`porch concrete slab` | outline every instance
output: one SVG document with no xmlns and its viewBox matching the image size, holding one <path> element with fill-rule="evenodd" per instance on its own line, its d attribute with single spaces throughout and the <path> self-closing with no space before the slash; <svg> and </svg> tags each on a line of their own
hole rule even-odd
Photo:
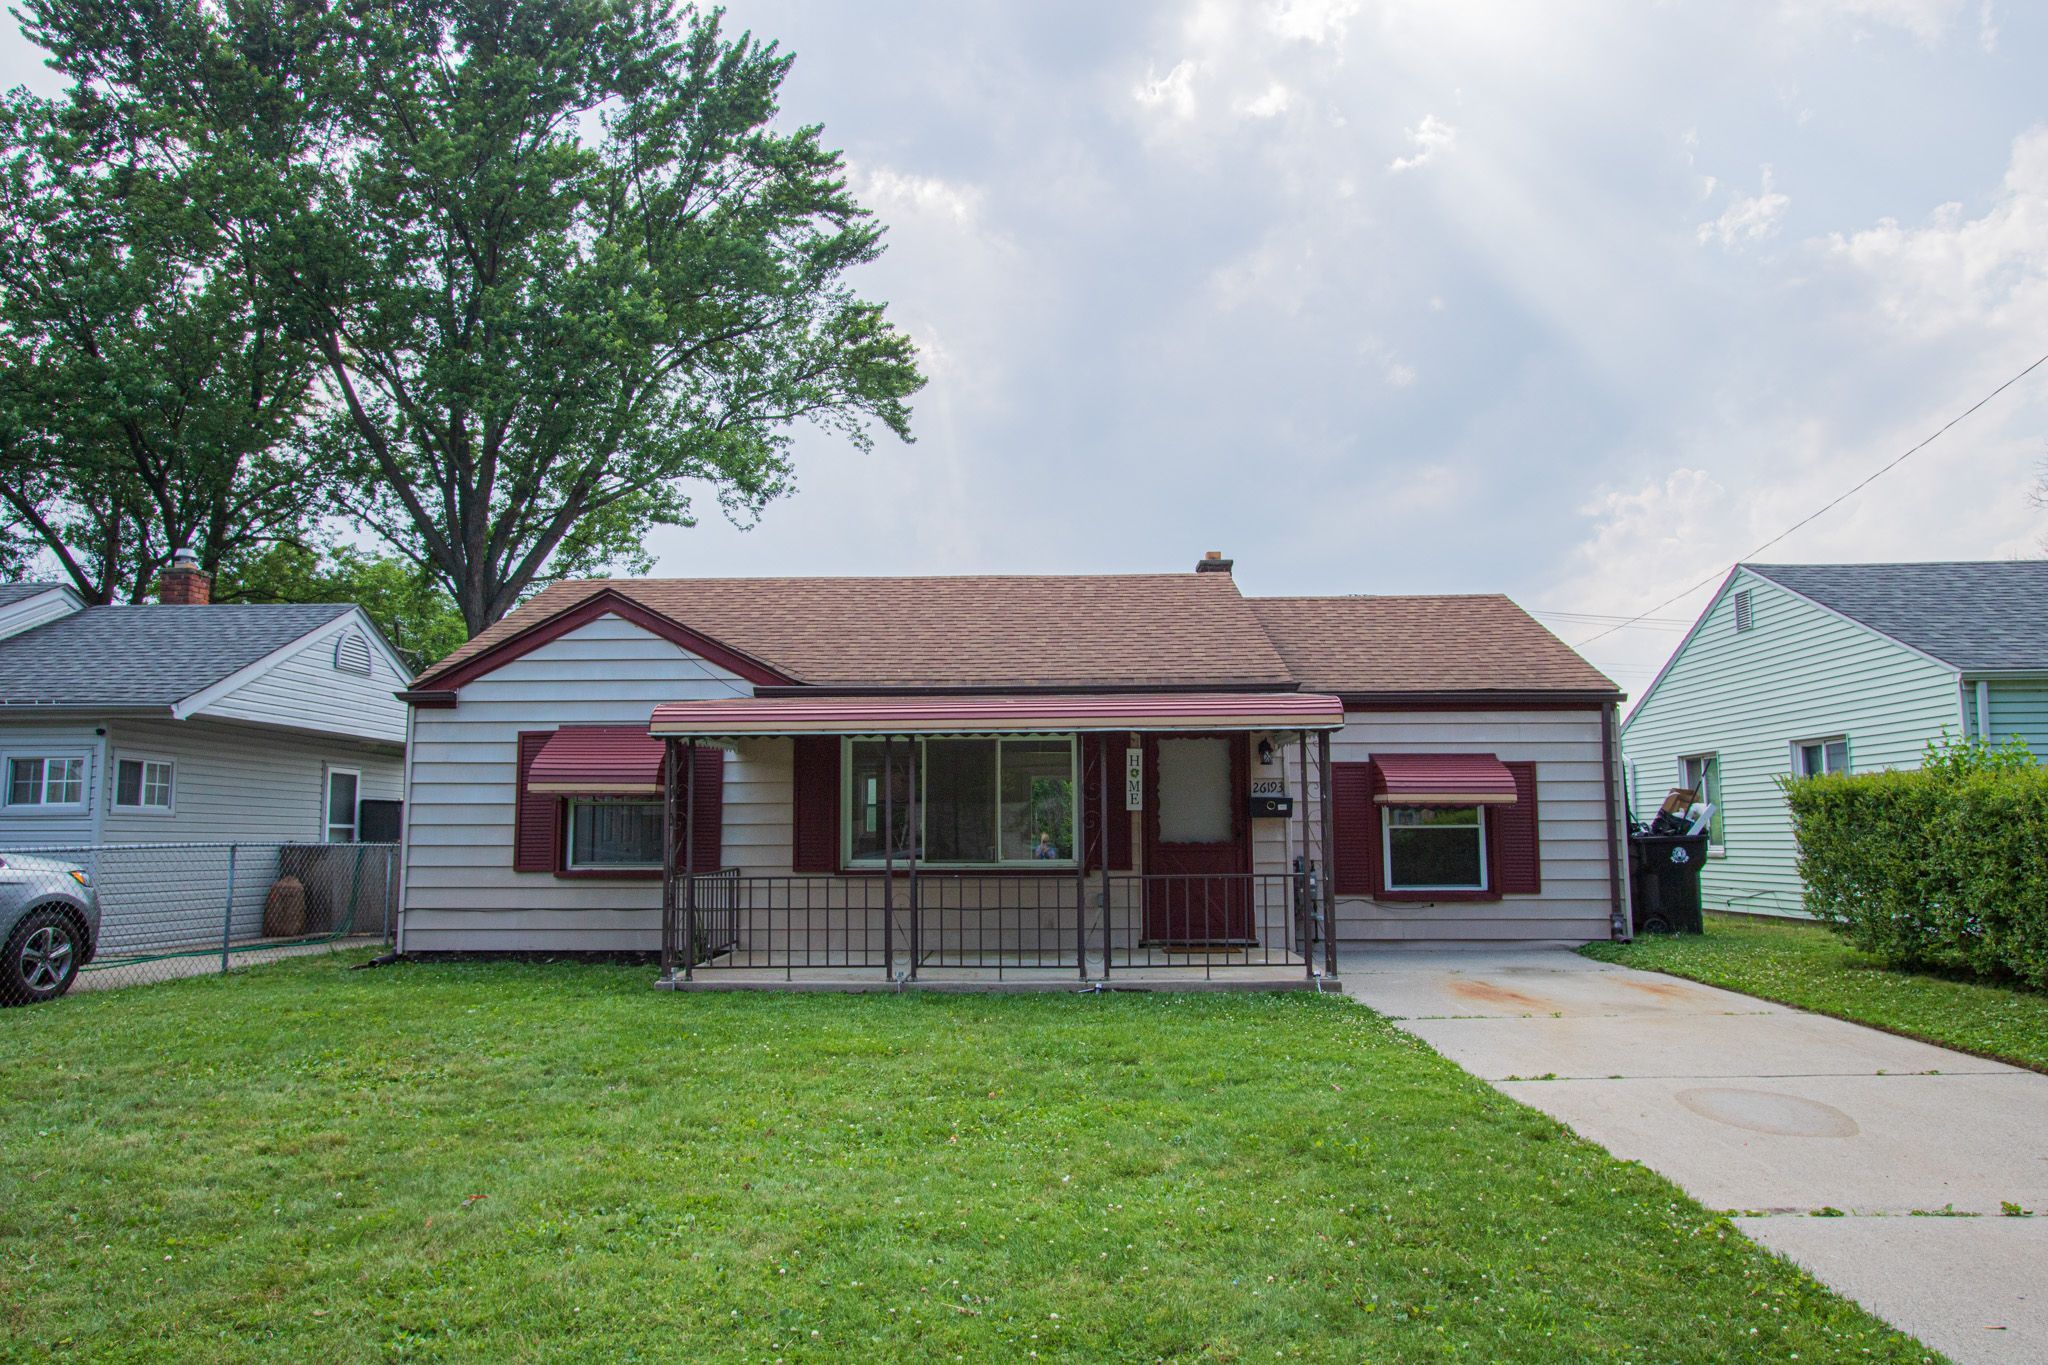
<svg viewBox="0 0 2048 1365">
<path fill-rule="evenodd" d="M 1656 974 L 1587 961 L 1568 952 L 1469 951 L 1347 954 L 1341 965 L 1347 990 L 1474 1073 L 1624 1158 L 1640 1160 L 1712 1208 L 1778 1215 L 1743 1219 L 1744 1229 L 1887 1319 L 1960 1361 L 2048 1360 L 2048 1220 L 2000 1217 L 2002 1205 L 2048 1211 L 2048 1076 Z M 1843 1218 L 1806 1216 L 1814 1209 L 1844 1210 Z M 1913 1217 L 1945 1210 L 1979 1217 Z"/>
<path fill-rule="evenodd" d="M 1778 1217 L 1738 1219 L 1738 1225 L 1754 1240 L 1791 1259 L 1824 1282 L 1879 1311 L 1889 1321 L 1957 1361 L 2012 1365 L 2048 1359 L 2048 1218 L 1838 1218 Z"/>
</svg>

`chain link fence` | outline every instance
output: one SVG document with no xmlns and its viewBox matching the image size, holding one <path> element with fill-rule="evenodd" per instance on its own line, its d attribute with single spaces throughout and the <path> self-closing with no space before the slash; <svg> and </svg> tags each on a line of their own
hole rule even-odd
<svg viewBox="0 0 2048 1365">
<path fill-rule="evenodd" d="M 391 941 L 395 932 L 399 845 L 235 842 L 98 845 L 0 849 L 0 1004 L 33 1003 L 62 993 L 208 974 L 292 955 Z"/>
</svg>

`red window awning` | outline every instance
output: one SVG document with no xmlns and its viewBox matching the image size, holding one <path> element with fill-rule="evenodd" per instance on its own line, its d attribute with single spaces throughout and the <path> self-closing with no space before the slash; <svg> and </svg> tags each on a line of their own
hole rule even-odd
<svg viewBox="0 0 2048 1365">
<path fill-rule="evenodd" d="M 1343 705 L 1336 696 L 1302 693 L 1154 693 L 1150 694 L 1053 694 L 1026 696 L 931 696 L 902 698 L 773 696 L 665 703 L 655 708 L 649 729 L 656 736 L 732 739 L 814 734 L 864 736 L 1193 731 L 1327 731 L 1344 726 Z"/>
<path fill-rule="evenodd" d="M 618 726 L 575 726 L 559 729 L 543 742 L 528 771 L 527 789 L 534 792 L 567 795 L 661 795 L 665 744 L 638 725 Z"/>
<path fill-rule="evenodd" d="M 1494 754 L 1442 753 L 1438 754 L 1375 754 L 1371 757 L 1379 772 L 1381 788 L 1374 797 L 1382 805 L 1458 805 L 1515 804 L 1518 792 L 1512 773 Z"/>
</svg>

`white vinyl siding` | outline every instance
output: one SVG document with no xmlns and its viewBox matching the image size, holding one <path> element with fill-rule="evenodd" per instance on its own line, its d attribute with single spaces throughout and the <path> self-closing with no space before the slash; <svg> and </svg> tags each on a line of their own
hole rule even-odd
<svg viewBox="0 0 2048 1365">
<path fill-rule="evenodd" d="M 403 744 L 405 736 L 405 705 L 394 695 L 410 681 L 381 646 L 369 640 L 353 613 L 313 634 L 293 652 L 256 677 L 204 707 L 199 716 L 249 722 L 368 741 Z M 338 641 L 351 631 L 361 638 L 369 658 L 368 674 L 336 668 Z"/>
<path fill-rule="evenodd" d="M 1623 727 L 1624 752 L 1633 769 L 1632 810 L 1645 819 L 1678 781 L 1682 757 L 1711 752 L 1719 758 L 1725 854 L 1710 859 L 1701 877 L 1707 908 L 1797 914 L 1804 909 L 1793 828 L 1778 781 L 1795 771 L 1794 740 L 1851 736 L 1855 771 L 1918 766 L 1926 744 L 1944 730 L 1959 735 L 1964 711 L 1955 671 L 1746 570 L 1737 571 Z M 1752 629 L 1737 633 L 1733 625 L 1734 592 L 1751 592 Z"/>
<path fill-rule="evenodd" d="M 402 791 L 402 755 L 395 746 L 376 746 L 200 720 L 174 721 L 116 720 L 106 725 L 114 750 L 121 755 L 150 754 L 175 763 L 174 814 L 116 809 L 112 755 L 101 795 L 107 803 L 102 837 L 108 842 L 324 841 L 326 770 L 341 766 L 360 772 L 359 800 L 398 800 Z"/>
<path fill-rule="evenodd" d="M 1535 895 L 1508 895 L 1497 901 L 1383 902 L 1360 896 L 1338 896 L 1335 911 L 1340 946 L 1380 942 L 1591 941 L 1608 939 L 1611 888 L 1600 712 L 1590 708 L 1569 710 L 1351 711 L 1332 741 L 1333 762 L 1365 762 L 1375 753 L 1485 752 L 1506 761 L 1535 764 L 1542 891 Z M 1284 871 L 1298 846 L 1301 814 L 1318 819 L 1319 788 L 1295 780 L 1299 749 L 1292 741 L 1281 746 L 1288 791 L 1297 795 L 1295 821 L 1261 820 L 1253 822 L 1258 871 Z M 1320 849 L 1320 835 L 1311 830 L 1310 843 Z"/>
<path fill-rule="evenodd" d="M 752 695 L 750 683 L 619 617 L 605 616 L 572 631 L 463 686 L 456 708 L 420 708 L 414 715 L 412 788 L 406 814 L 405 939 L 407 950 L 552 949 L 565 951 L 652 950 L 658 947 L 660 882 L 650 879 L 569 878 L 512 871 L 517 734 L 575 724 L 645 724 L 659 702 Z M 758 741 L 743 745 L 725 763 L 722 862 L 750 871 L 787 873 L 790 865 L 790 746 L 788 741 Z"/>
</svg>

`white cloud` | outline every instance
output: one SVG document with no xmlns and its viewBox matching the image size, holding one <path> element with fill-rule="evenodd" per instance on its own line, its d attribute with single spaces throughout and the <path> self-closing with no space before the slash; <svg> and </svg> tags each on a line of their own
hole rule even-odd
<svg viewBox="0 0 2048 1365">
<path fill-rule="evenodd" d="M 1932 45 L 1942 38 L 1965 6 L 1966 0 L 1784 0 L 1780 10 L 1787 18 L 1810 25 L 1823 22 L 1861 21 L 1901 28 L 1923 43 Z M 1990 23 L 1988 2 L 1979 25 Z"/>
<path fill-rule="evenodd" d="M 1239 102 L 1236 107 L 1242 114 L 1255 119 L 1270 119 L 1284 113 L 1292 104 L 1292 93 L 1286 85 L 1275 81 L 1261 95 Z"/>
<path fill-rule="evenodd" d="M 1723 248 L 1732 248 L 1741 243 L 1758 241 L 1774 235 L 1791 203 L 1789 196 L 1774 189 L 1771 166 L 1762 167 L 1760 192 L 1753 196 L 1736 195 L 1718 219 L 1698 225 L 1697 240 L 1703 244 L 1718 240 Z"/>
<path fill-rule="evenodd" d="M 1140 105 L 1161 110 L 1172 117 L 1183 120 L 1194 117 L 1197 105 L 1192 83 L 1198 66 L 1193 60 L 1182 60 L 1163 76 L 1149 69 L 1147 79 L 1132 89 L 1132 96 Z"/>
<path fill-rule="evenodd" d="M 1457 129 L 1432 114 L 1426 114 L 1418 125 L 1405 131 L 1415 150 L 1412 154 L 1395 158 L 1388 166 L 1389 173 L 1399 173 L 1425 166 L 1440 154 L 1454 148 L 1457 136 Z"/>
<path fill-rule="evenodd" d="M 1404 363 L 1392 362 L 1386 368 L 1384 374 L 1385 381 L 1389 386 L 1400 389 L 1405 389 L 1413 386 L 1417 378 L 1416 370 Z"/>
<path fill-rule="evenodd" d="M 1267 28 L 1284 39 L 1320 44 L 1343 38 L 1349 21 L 1360 8 L 1359 0 L 1280 0 L 1266 8 Z"/>
<path fill-rule="evenodd" d="M 1956 202 L 1937 207 L 1924 227 L 1908 228 L 1889 218 L 1854 234 L 1833 234 L 1817 243 L 1832 261 L 1862 277 L 1880 310 L 1901 326 L 1921 335 L 1941 334 L 1960 327 L 2013 326 L 2048 336 L 2048 127 L 2037 127 L 2016 138 L 2000 189 L 1983 215 L 1971 219 Z"/>
<path fill-rule="evenodd" d="M 983 192 L 977 187 L 885 167 L 849 166 L 849 176 L 861 204 L 877 211 L 885 221 L 895 221 L 905 216 L 944 219 L 965 227 L 978 217 Z"/>
</svg>

